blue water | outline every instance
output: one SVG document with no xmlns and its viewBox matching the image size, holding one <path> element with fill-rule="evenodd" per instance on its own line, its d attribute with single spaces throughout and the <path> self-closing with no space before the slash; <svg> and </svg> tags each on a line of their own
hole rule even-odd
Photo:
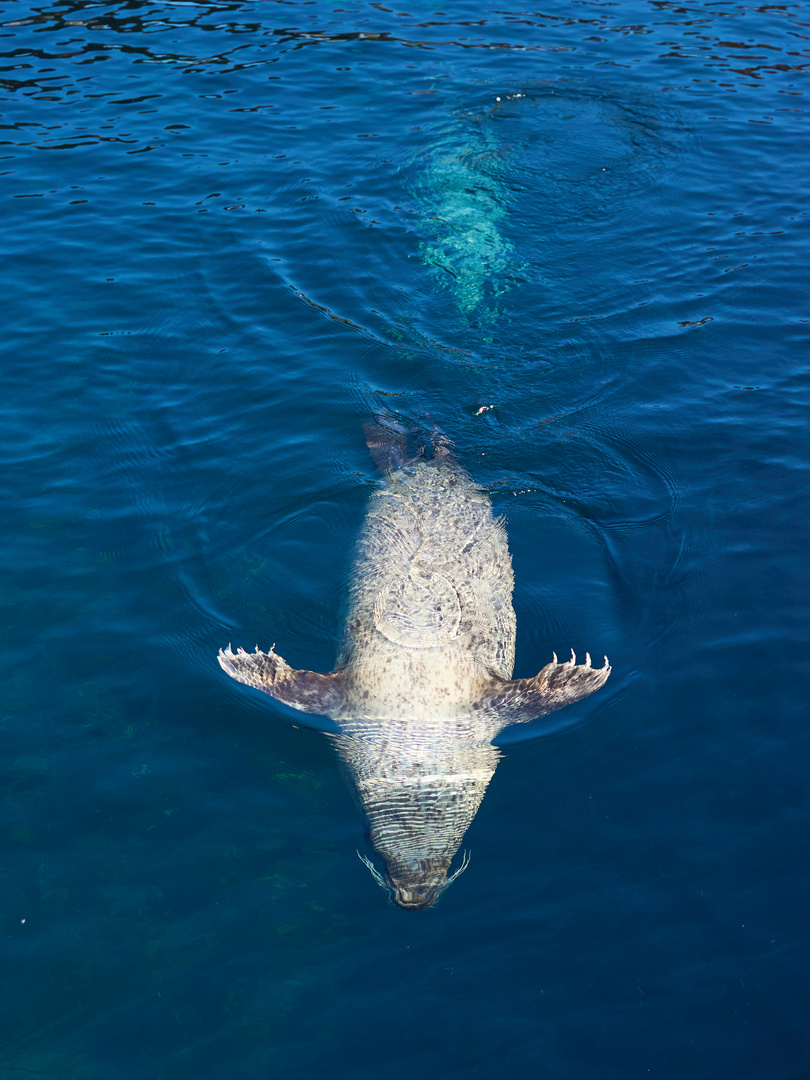
<svg viewBox="0 0 810 1080">
<path fill-rule="evenodd" d="M 410 1075 L 619 1080 L 799 1080 L 810 1075 L 809 544 L 810 266 L 810 4 L 565 2 L 540 10 L 458 2 L 445 11 L 420 0 L 403 9 L 367 3 L 61 3 L 4 3 L 0 12 L 2 619 L 0 884 L 2 1080 L 199 1080 Z M 332 669 L 354 541 L 376 478 L 361 424 L 380 409 L 439 425 L 506 521 L 516 571 L 517 676 L 533 675 L 556 648 L 611 657 L 610 683 L 551 727 L 516 728 L 466 842 L 472 863 L 435 909 L 411 915 L 390 905 L 354 853 L 366 850 L 362 822 L 325 737 L 219 671 L 217 648 L 274 644 L 295 667 Z"/>
</svg>

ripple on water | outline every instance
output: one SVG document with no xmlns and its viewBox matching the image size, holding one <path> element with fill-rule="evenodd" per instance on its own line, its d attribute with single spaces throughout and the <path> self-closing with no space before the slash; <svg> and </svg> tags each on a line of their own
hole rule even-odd
<svg viewBox="0 0 810 1080">
<path fill-rule="evenodd" d="M 489 109 L 502 147 L 509 147 L 504 159 L 509 162 L 510 180 L 517 190 L 543 199 L 543 211 L 561 218 L 585 220 L 608 209 L 620 213 L 631 196 L 635 200 L 653 190 L 650 183 L 671 167 L 682 151 L 685 129 L 682 119 L 646 94 L 612 83 L 598 85 L 570 80 L 558 80 L 501 96 Z"/>
</svg>

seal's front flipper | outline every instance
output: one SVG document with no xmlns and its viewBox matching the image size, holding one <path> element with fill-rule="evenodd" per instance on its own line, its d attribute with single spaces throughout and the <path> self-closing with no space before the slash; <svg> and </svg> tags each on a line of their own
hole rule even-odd
<svg viewBox="0 0 810 1080">
<path fill-rule="evenodd" d="M 266 693 L 292 708 L 314 714 L 329 715 L 338 708 L 343 699 L 342 673 L 322 674 L 306 670 L 294 670 L 279 656 L 272 651 L 265 653 L 257 650 L 251 655 L 239 647 L 235 654 L 229 645 L 228 650 L 219 650 L 218 659 L 223 670 L 235 679 Z"/>
<path fill-rule="evenodd" d="M 572 650 L 571 661 L 559 664 L 555 653 L 553 662 L 545 666 L 536 677 L 503 682 L 494 688 L 491 694 L 479 701 L 477 708 L 485 711 L 498 721 L 500 730 L 514 723 L 527 722 L 574 703 L 596 691 L 606 682 L 611 670 L 606 657 L 603 668 L 595 669 L 591 667 L 590 657 L 587 653 L 585 664 L 577 665 L 575 655 Z"/>
</svg>

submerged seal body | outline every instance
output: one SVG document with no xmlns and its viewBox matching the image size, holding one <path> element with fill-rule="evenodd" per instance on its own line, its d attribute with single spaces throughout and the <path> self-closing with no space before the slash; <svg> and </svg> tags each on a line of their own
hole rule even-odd
<svg viewBox="0 0 810 1080">
<path fill-rule="evenodd" d="M 533 678 L 512 680 L 516 625 L 512 604 L 513 574 L 504 525 L 493 514 L 489 499 L 455 460 L 446 437 L 433 433 L 430 458 L 423 450 L 409 459 L 407 432 L 388 422 L 367 426 L 367 442 L 387 481 L 372 497 L 359 542 L 352 580 L 343 642 L 335 669 L 330 675 L 292 669 L 276 652 L 219 651 L 219 663 L 228 674 L 298 710 L 331 717 L 339 729 L 332 737 L 369 820 L 371 842 L 386 864 L 385 880 L 366 860 L 379 882 L 387 885 L 399 906 L 415 909 L 431 906 L 449 882 L 448 870 L 497 766 L 499 752 L 490 742 L 507 725 L 531 720 L 577 701 L 603 686 L 611 670 L 606 660 L 600 669 L 572 660 L 559 664 L 556 657 Z"/>
</svg>

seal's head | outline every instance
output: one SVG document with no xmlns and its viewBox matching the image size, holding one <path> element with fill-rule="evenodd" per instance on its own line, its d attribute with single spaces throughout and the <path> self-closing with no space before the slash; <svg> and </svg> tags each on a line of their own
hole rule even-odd
<svg viewBox="0 0 810 1080">
<path fill-rule="evenodd" d="M 379 884 L 388 889 L 395 904 L 406 910 L 423 910 L 434 905 L 443 891 L 465 870 L 469 862 L 469 856 L 465 853 L 460 867 L 449 877 L 447 875 L 450 859 L 445 857 L 436 857 L 420 860 L 412 864 L 399 863 L 396 867 L 388 866 L 384 878 L 368 859 L 360 855 L 361 860 L 366 864 Z"/>
</svg>

